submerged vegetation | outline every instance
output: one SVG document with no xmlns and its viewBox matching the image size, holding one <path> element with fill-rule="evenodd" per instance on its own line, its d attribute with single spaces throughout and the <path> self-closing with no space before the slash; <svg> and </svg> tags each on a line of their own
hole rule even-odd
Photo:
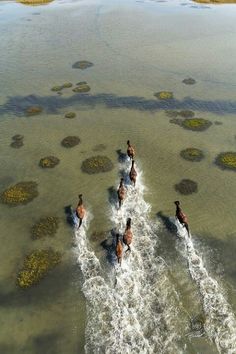
<svg viewBox="0 0 236 354">
<path fill-rule="evenodd" d="M 24 288 L 29 288 L 34 285 L 35 285 L 43 278 L 48 274 L 48 272 L 61 262 L 62 257 L 60 253 L 56 252 L 51 249 L 46 249 L 42 250 L 35 250 L 25 257 L 23 267 L 18 274 L 17 279 L 17 283 L 19 287 Z"/>
<path fill-rule="evenodd" d="M 80 93 L 89 92 L 91 89 L 89 85 L 88 86 L 87 82 L 80 82 L 78 83 L 77 83 L 75 88 L 72 91 L 76 93 Z"/>
<path fill-rule="evenodd" d="M 183 110 L 179 111 L 175 110 L 166 110 L 165 112 L 168 117 L 175 118 L 179 116 L 183 118 L 193 118 L 195 114 L 193 111 L 189 110 Z"/>
<path fill-rule="evenodd" d="M 0 201 L 5 204 L 7 204 L 11 206 L 23 205 L 28 203 L 38 196 L 37 183 L 32 181 L 28 181 L 26 182 L 20 182 L 15 185 L 11 186 L 4 191 L 0 194 Z"/>
<path fill-rule="evenodd" d="M 43 218 L 42 218 L 35 224 L 33 226 L 31 230 L 31 235 L 32 239 L 40 239 L 46 236 L 51 236 L 51 237 L 55 235 L 57 231 L 59 224 L 59 219 L 56 217 L 52 216 L 48 216 Z"/>
<path fill-rule="evenodd" d="M 28 116 L 32 116 L 37 115 L 41 113 L 42 113 L 43 109 L 42 107 L 38 106 L 31 106 L 26 109 L 26 113 Z"/>
<path fill-rule="evenodd" d="M 60 161 L 57 157 L 53 156 L 48 156 L 43 158 L 42 158 L 39 163 L 39 166 L 43 168 L 53 168 L 57 165 L 58 165 Z"/>
<path fill-rule="evenodd" d="M 69 112 L 65 114 L 65 118 L 72 119 L 76 117 L 76 113 L 72 112 Z"/>
<path fill-rule="evenodd" d="M 23 142 L 24 136 L 19 134 L 17 134 L 13 136 L 12 139 L 12 143 L 9 145 L 14 148 L 19 148 L 23 146 L 24 144 Z"/>
<path fill-rule="evenodd" d="M 204 155 L 202 151 L 196 148 L 188 148 L 186 149 L 185 149 L 180 152 L 180 156 L 186 160 L 195 162 L 201 161 L 204 157 Z"/>
<path fill-rule="evenodd" d="M 222 152 L 216 157 L 215 161 L 216 165 L 217 165 L 223 169 L 227 169 L 231 170 L 236 171 L 236 152 Z"/>
<path fill-rule="evenodd" d="M 212 124 L 210 121 L 202 118 L 194 118 L 188 119 L 188 118 L 184 120 L 181 125 L 183 128 L 194 131 L 203 131 L 209 128 Z"/>
<path fill-rule="evenodd" d="M 192 85 L 196 83 L 196 80 L 192 78 L 187 78 L 182 81 L 182 82 L 187 85 Z"/>
<path fill-rule="evenodd" d="M 108 157 L 104 156 L 95 156 L 87 159 L 82 162 L 82 166 L 81 167 L 82 171 L 89 174 L 93 174 L 98 173 L 111 171 L 113 168 L 113 164 L 111 160 Z"/>
<path fill-rule="evenodd" d="M 69 136 L 65 137 L 61 142 L 61 145 L 64 147 L 69 148 L 73 147 L 79 144 L 80 142 L 80 138 L 77 136 Z"/>
<path fill-rule="evenodd" d="M 175 184 L 175 190 L 181 194 L 186 195 L 193 194 L 191 193 L 196 193 L 198 190 L 198 186 L 196 182 L 189 179 L 183 179 L 177 184 Z"/>
<path fill-rule="evenodd" d="M 166 91 L 162 91 L 154 93 L 154 96 L 159 99 L 161 100 L 165 100 L 172 99 L 174 98 L 173 93 L 174 92 Z"/>
<path fill-rule="evenodd" d="M 72 68 L 84 70 L 88 68 L 93 66 L 94 64 L 91 62 L 84 60 L 80 61 L 78 61 L 73 64 L 72 67 Z"/>
</svg>

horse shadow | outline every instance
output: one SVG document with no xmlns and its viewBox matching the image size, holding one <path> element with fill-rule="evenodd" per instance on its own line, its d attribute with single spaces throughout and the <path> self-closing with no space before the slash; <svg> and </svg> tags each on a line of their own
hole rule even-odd
<svg viewBox="0 0 236 354">
<path fill-rule="evenodd" d="M 71 205 L 66 206 L 64 207 L 64 211 L 66 215 L 66 219 L 67 223 L 68 224 L 72 227 L 74 227 L 75 224 L 74 219 L 73 213 L 73 209 Z"/>
<path fill-rule="evenodd" d="M 118 156 L 118 161 L 119 163 L 123 163 L 125 162 L 127 158 L 127 154 L 121 151 L 121 149 L 117 149 L 116 152 Z"/>
<path fill-rule="evenodd" d="M 108 238 L 104 240 L 99 244 L 102 246 L 106 253 L 106 258 L 108 262 L 112 265 L 114 265 L 115 261 L 116 258 L 115 258 L 116 236 L 117 233 L 116 233 L 115 229 L 112 229 L 110 232 Z"/>
<path fill-rule="evenodd" d="M 160 211 L 156 213 L 157 217 L 161 219 L 163 223 L 165 228 L 170 232 L 168 233 L 174 234 L 176 235 L 178 230 L 176 225 L 172 222 L 171 222 L 169 217 L 165 215 L 162 211 Z"/>
</svg>

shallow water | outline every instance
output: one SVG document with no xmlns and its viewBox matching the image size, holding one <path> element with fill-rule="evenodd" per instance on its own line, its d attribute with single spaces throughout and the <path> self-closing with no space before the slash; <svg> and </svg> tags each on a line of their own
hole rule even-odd
<svg viewBox="0 0 236 354">
<path fill-rule="evenodd" d="M 190 2 L 172 1 L 60 1 L 56 0 L 48 5 L 31 7 L 10 1 L 0 1 L 0 90 L 0 159 L 1 163 L 0 182 L 1 191 L 17 182 L 31 180 L 38 182 L 39 196 L 27 205 L 11 208 L 0 203 L 1 251 L 0 316 L 1 320 L 0 353 L 83 353 L 86 347 L 88 353 L 109 350 L 114 344 L 110 339 L 116 334 L 116 345 L 128 352 L 139 352 L 136 346 L 140 339 L 142 352 L 187 353 L 217 353 L 217 348 L 208 323 L 203 337 L 191 332 L 190 318 L 206 311 L 202 289 L 192 276 L 182 240 L 176 239 L 176 230 L 170 227 L 169 219 L 175 212 L 173 201 L 179 198 L 188 216 L 194 241 L 195 252 L 200 253 L 205 269 L 219 286 L 232 314 L 236 312 L 235 239 L 235 218 L 236 176 L 234 172 L 219 169 L 213 162 L 220 151 L 236 151 L 236 102 L 235 98 L 236 82 L 235 68 L 236 52 L 236 9 L 233 5 L 205 6 Z M 150 252 L 149 259 L 134 235 L 134 251 L 124 264 L 123 273 L 119 271 L 117 281 L 120 287 L 116 293 L 112 281 L 115 272 L 111 230 L 125 223 L 127 215 L 117 216 L 111 191 L 118 186 L 120 167 L 117 150 L 125 152 L 127 138 L 136 146 L 138 168 L 142 178 L 138 185 L 138 191 L 143 191 L 135 203 L 140 206 L 136 213 L 145 213 L 145 234 Z M 26 291 L 19 290 L 16 285 L 16 275 L 22 264 L 24 256 L 34 248 L 51 247 L 63 253 L 63 261 L 38 286 Z M 73 229 L 67 222 L 64 207 L 76 204 L 79 192 L 84 194 L 86 205 L 94 217 L 86 225 L 86 244 L 78 245 Z M 170 123 L 165 109 L 189 109 L 194 111 L 196 116 L 208 119 L 214 123 L 205 132 L 192 132 Z M 29 229 L 41 216 L 54 215 L 60 217 L 60 227 L 55 237 L 32 242 Z M 111 172 L 97 175 L 87 175 L 81 172 L 81 163 L 85 158 L 98 154 L 106 155 L 114 162 L 114 168 Z M 101 269 L 100 280 L 94 284 L 84 276 L 82 264 L 78 259 L 79 246 L 88 248 Z M 51 91 L 51 87 L 68 82 L 87 81 L 92 90 L 87 94 L 74 94 L 71 88 L 64 89 L 61 96 Z M 198 182 L 198 192 L 187 196 L 178 194 L 173 187 L 184 177 Z M 179 155 L 180 150 L 192 146 L 204 150 L 205 158 L 200 162 L 185 161 Z M 38 165 L 40 158 L 55 154 L 61 163 L 53 169 L 43 170 Z M 82 142 L 74 148 L 66 149 L 59 144 L 66 135 L 78 135 Z M 174 91 L 174 101 L 157 101 L 153 94 L 162 90 Z M 18 150 L 10 147 L 11 137 L 16 134 L 24 134 L 24 146 Z M 45 109 L 40 115 L 28 117 L 23 112 L 32 104 L 40 105 Z M 72 65 L 79 60 L 93 61 L 94 66 L 85 70 L 72 69 Z M 143 291 L 142 307 L 153 306 L 152 318 L 134 303 Z M 131 299 L 134 305 L 131 314 L 127 303 L 129 295 L 128 289 L 135 289 Z M 137 239 L 140 233 L 138 217 L 134 214 L 134 231 Z M 184 85 L 181 80 L 191 76 L 197 81 L 195 85 Z M 104 316 L 101 337 L 96 337 L 96 330 L 101 324 L 99 315 Z M 76 119 L 66 119 L 63 115 L 70 110 L 76 112 Z M 148 262 L 153 263 L 153 279 L 147 275 Z M 154 300 L 144 286 L 153 288 L 157 292 Z M 98 297 L 104 295 L 109 292 L 109 306 Z M 112 258 L 101 244 L 106 238 Z M 94 151 L 99 143 L 106 145 L 102 152 Z M 128 324 L 132 319 L 127 337 L 123 334 Z M 154 331 L 150 326 L 150 319 L 157 322 Z M 133 212 L 128 206 L 127 214 Z M 92 298 L 94 307 L 89 307 Z M 234 325 L 229 331 L 235 332 Z M 169 345 L 168 336 L 173 340 Z M 229 349 L 219 349 L 224 353 Z M 215 121 L 223 123 L 216 126 Z"/>
</svg>

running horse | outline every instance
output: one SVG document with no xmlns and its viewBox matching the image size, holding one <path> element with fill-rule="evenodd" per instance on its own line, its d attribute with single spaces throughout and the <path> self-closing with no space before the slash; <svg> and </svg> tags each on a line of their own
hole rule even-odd
<svg viewBox="0 0 236 354">
<path fill-rule="evenodd" d="M 128 247 L 126 251 L 124 252 L 131 251 L 130 244 L 132 243 L 133 233 L 132 235 L 131 224 L 131 218 L 128 218 L 127 220 L 126 227 L 123 237 L 123 241 L 126 246 Z"/>
<path fill-rule="evenodd" d="M 79 195 L 79 200 L 78 204 L 76 208 L 76 216 L 77 216 L 79 220 L 79 224 L 78 228 L 80 228 L 81 224 L 86 212 L 85 208 L 83 204 L 82 194 Z"/>
<path fill-rule="evenodd" d="M 134 164 L 134 162 L 136 161 L 132 160 L 132 164 L 129 175 L 131 182 L 135 186 L 136 183 L 137 173 L 135 169 Z"/>
<path fill-rule="evenodd" d="M 180 206 L 180 202 L 179 201 L 175 201 L 174 203 L 176 206 L 176 217 L 182 226 L 186 228 L 189 238 L 190 237 L 190 233 L 189 229 L 187 216 L 184 214 Z"/>
<path fill-rule="evenodd" d="M 119 187 L 118 188 L 117 192 L 119 204 L 119 208 L 121 208 L 121 206 L 126 195 L 126 190 L 124 186 L 124 181 L 123 183 L 124 179 L 122 178 L 121 178 Z"/>
<path fill-rule="evenodd" d="M 133 159 L 135 155 L 135 150 L 133 146 L 131 145 L 129 139 L 127 142 L 128 147 L 127 148 L 127 154 L 130 159 Z"/>
<path fill-rule="evenodd" d="M 116 255 L 118 262 L 118 264 L 122 265 L 121 264 L 122 259 L 123 247 L 122 242 L 121 242 L 119 234 L 116 234 Z"/>
</svg>

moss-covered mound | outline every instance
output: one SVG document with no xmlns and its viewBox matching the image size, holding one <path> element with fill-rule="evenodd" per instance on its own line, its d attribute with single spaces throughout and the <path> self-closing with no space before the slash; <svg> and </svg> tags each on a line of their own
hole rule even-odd
<svg viewBox="0 0 236 354">
<path fill-rule="evenodd" d="M 59 219 L 56 217 L 52 216 L 48 216 L 48 217 L 41 218 L 36 224 L 34 224 L 31 230 L 31 235 L 32 239 L 40 239 L 46 236 L 51 236 L 51 237 L 55 235 L 57 231 L 59 224 Z"/>
<path fill-rule="evenodd" d="M 187 85 L 192 85 L 196 83 L 196 80 L 192 78 L 187 78 L 182 81 L 182 82 Z"/>
<path fill-rule="evenodd" d="M 203 131 L 209 128 L 212 124 L 210 121 L 202 118 L 194 118 L 190 119 L 185 119 L 181 124 L 183 128 L 194 131 Z"/>
<path fill-rule="evenodd" d="M 89 92 L 91 89 L 89 85 L 88 86 L 87 82 L 80 82 L 78 83 L 77 83 L 75 88 L 72 91 L 76 93 L 82 93 Z"/>
<path fill-rule="evenodd" d="M 58 92 L 62 90 L 63 88 L 63 86 L 58 86 L 60 85 L 56 86 L 53 86 L 51 89 L 51 91 L 56 92 Z"/>
<path fill-rule="evenodd" d="M 63 84 L 62 87 L 63 88 L 70 88 L 74 85 L 70 82 L 67 82 Z"/>
<path fill-rule="evenodd" d="M 88 68 L 93 66 L 94 64 L 88 61 L 84 60 L 80 61 L 78 61 L 73 64 L 72 67 L 72 68 L 84 70 Z"/>
<path fill-rule="evenodd" d="M 174 98 L 173 93 L 169 91 L 162 91 L 154 93 L 154 96 L 159 99 L 161 100 L 165 100 L 172 99 Z"/>
<path fill-rule="evenodd" d="M 181 194 L 186 195 L 193 194 L 191 193 L 196 193 L 198 190 L 198 186 L 196 182 L 189 179 L 182 179 L 179 183 L 175 185 L 175 190 Z"/>
<path fill-rule="evenodd" d="M 32 107 L 28 107 L 26 110 L 26 114 L 29 116 L 37 115 L 41 113 L 43 110 L 43 108 L 39 106 L 30 106 Z"/>
<path fill-rule="evenodd" d="M 202 151 L 196 148 L 188 148 L 186 149 L 185 149 L 180 152 L 180 156 L 186 160 L 195 162 L 201 161 L 204 157 L 204 155 Z"/>
<path fill-rule="evenodd" d="M 80 138 L 77 136 L 69 136 L 65 137 L 61 142 L 61 145 L 64 147 L 69 148 L 73 147 L 79 144 L 80 142 Z"/>
<path fill-rule="evenodd" d="M 23 142 L 24 136 L 19 134 L 17 134 L 13 136 L 12 139 L 13 140 L 11 144 L 9 145 L 14 148 L 19 148 L 23 146 L 24 144 Z"/>
<path fill-rule="evenodd" d="M 65 118 L 72 119 L 76 117 L 76 113 L 72 112 L 69 112 L 65 114 Z"/>
<path fill-rule="evenodd" d="M 14 206 L 26 204 L 33 200 L 34 198 L 38 196 L 37 183 L 32 181 L 28 181 L 30 182 L 20 182 L 15 185 L 11 186 L 4 191 L 0 194 L 0 199 L 1 203 L 7 204 L 11 206 Z"/>
<path fill-rule="evenodd" d="M 38 283 L 42 278 L 46 276 L 48 272 L 61 262 L 61 254 L 50 249 L 46 249 L 42 250 L 36 250 L 31 253 L 27 255 L 24 261 L 23 267 L 18 274 L 17 279 L 17 283 L 19 287 L 24 288 L 29 288 L 34 285 Z"/>
<path fill-rule="evenodd" d="M 218 155 L 215 160 L 216 165 L 217 165 L 223 169 L 227 169 L 231 170 L 236 171 L 236 152 L 223 152 Z"/>
<path fill-rule="evenodd" d="M 39 166 L 43 168 L 53 168 L 57 165 L 58 165 L 60 161 L 57 157 L 53 156 L 48 156 L 43 158 L 42 158 L 39 163 Z"/>
<path fill-rule="evenodd" d="M 98 173 L 111 171 L 113 168 L 113 164 L 111 160 L 108 157 L 104 156 L 93 156 L 95 157 L 91 157 L 83 161 L 81 168 L 83 172 L 90 174 L 94 174 Z"/>
</svg>

